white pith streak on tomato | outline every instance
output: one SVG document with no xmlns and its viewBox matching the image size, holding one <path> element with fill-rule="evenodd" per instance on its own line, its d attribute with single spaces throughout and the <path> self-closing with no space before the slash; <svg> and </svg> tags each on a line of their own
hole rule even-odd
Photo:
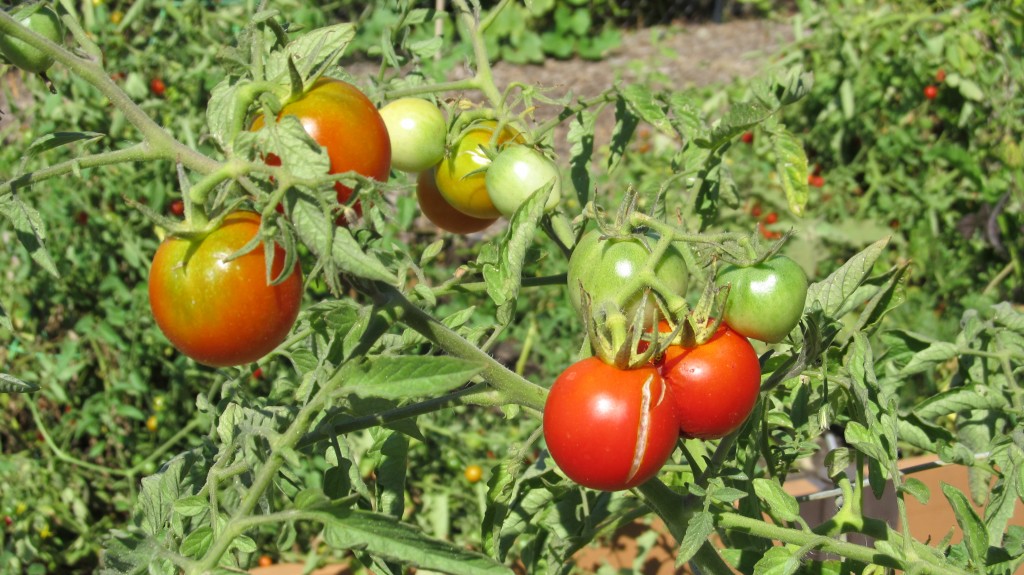
<svg viewBox="0 0 1024 575">
<path fill-rule="evenodd" d="M 652 396 L 652 385 L 654 381 L 654 376 L 652 375 L 647 378 L 642 387 L 642 402 L 640 408 L 640 419 L 638 423 L 637 436 L 631 467 L 626 479 L 627 482 L 631 481 L 637 474 L 642 463 L 649 437 L 649 430 L 651 421 L 651 409 L 662 401 L 664 397 L 664 386 L 662 386 L 662 395 L 656 401 Z"/>
</svg>

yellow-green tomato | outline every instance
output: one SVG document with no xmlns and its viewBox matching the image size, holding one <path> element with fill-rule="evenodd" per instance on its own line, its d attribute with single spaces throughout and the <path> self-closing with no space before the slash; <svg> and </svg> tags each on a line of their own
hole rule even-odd
<svg viewBox="0 0 1024 575">
<path fill-rule="evenodd" d="M 391 166 L 398 170 L 411 173 L 419 173 L 436 165 L 443 159 L 446 134 L 446 123 L 442 112 L 431 102 L 417 98 L 401 98 L 386 105 L 379 111 L 387 128 L 391 144 Z"/>
<path fill-rule="evenodd" d="M 42 51 L 20 40 L 5 34 L 0 34 L 0 53 L 12 64 L 25 71 L 38 74 L 46 71 L 54 62 L 53 57 Z M 25 11 L 24 16 L 16 16 L 20 23 L 53 42 L 59 44 L 63 41 L 64 31 L 61 21 L 53 9 L 47 5 L 29 14 Z"/>
<path fill-rule="evenodd" d="M 493 204 L 487 192 L 485 180 L 485 171 L 492 162 L 485 149 L 490 146 L 499 146 L 503 143 L 520 137 L 517 131 L 505 127 L 493 143 L 492 137 L 497 124 L 492 120 L 475 125 L 474 129 L 468 130 L 436 169 L 436 184 L 441 194 L 450 205 L 462 213 L 481 219 L 489 219 L 501 217 L 501 213 Z"/>
<path fill-rule="evenodd" d="M 545 205 L 545 210 L 552 210 L 558 205 L 561 195 L 561 181 L 557 166 L 542 153 L 528 146 L 514 145 L 505 148 L 494 158 L 487 170 L 485 178 L 487 192 L 495 208 L 504 216 L 510 218 L 523 202 L 538 190 L 554 183 Z"/>
</svg>

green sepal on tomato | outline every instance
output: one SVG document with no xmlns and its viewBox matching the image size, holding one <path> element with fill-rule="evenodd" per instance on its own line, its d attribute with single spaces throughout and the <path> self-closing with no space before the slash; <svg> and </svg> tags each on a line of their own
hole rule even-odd
<svg viewBox="0 0 1024 575">
<path fill-rule="evenodd" d="M 286 104 L 279 113 L 278 119 L 291 115 L 298 119 L 309 136 L 326 150 L 330 163 L 330 173 L 335 174 L 352 171 L 369 178 L 382 182 L 388 181 L 391 165 L 391 144 L 387 128 L 377 108 L 358 88 L 344 81 L 325 77 L 319 79 L 300 97 Z M 340 182 L 335 182 L 338 203 L 346 203 L 354 191 Z M 265 123 L 264 116 L 258 115 L 250 126 L 253 131 L 261 129 Z M 281 166 L 280 158 L 270 153 L 266 159 L 268 165 Z M 357 202 L 353 207 L 356 213 L 361 213 Z M 339 217 L 338 224 L 345 224 L 344 217 Z"/>
<path fill-rule="evenodd" d="M 574 363 L 561 373 L 551 388 L 544 408 L 543 429 L 546 445 L 557 465 L 572 480 L 586 487 L 609 491 L 628 489 L 644 482 L 656 475 L 674 450 L 679 434 L 679 426 L 669 388 L 656 368 L 652 366 L 623 370 L 607 364 L 595 356 Z"/>
<path fill-rule="evenodd" d="M 715 283 L 720 286 L 730 285 L 723 320 L 736 332 L 746 337 L 770 343 L 780 342 L 796 327 L 803 313 L 808 287 L 808 276 L 797 263 L 788 257 L 777 255 L 755 265 L 743 267 L 734 265 L 727 265 L 720 270 Z"/>
<path fill-rule="evenodd" d="M 13 65 L 27 72 L 38 74 L 46 71 L 53 65 L 54 61 L 53 57 L 21 40 L 5 34 L 0 34 L 0 53 Z M 63 43 L 64 33 L 63 24 L 54 10 L 48 6 L 42 6 L 37 9 L 29 8 L 13 15 L 23 25 L 54 43 L 59 44 Z"/>
<path fill-rule="evenodd" d="M 203 236 L 189 239 L 170 236 L 161 243 L 153 259 L 148 284 L 150 304 L 156 323 L 175 348 L 199 363 L 217 367 L 235 366 L 257 361 L 285 341 L 298 315 L 302 294 L 301 271 L 297 262 L 289 273 L 272 286 L 268 284 L 265 251 L 262 243 L 244 254 L 227 261 L 259 234 L 260 216 L 254 212 L 240 211 L 228 215 L 218 228 Z M 280 279 L 284 270 L 285 255 L 280 246 L 275 246 L 271 278 Z"/>
</svg>

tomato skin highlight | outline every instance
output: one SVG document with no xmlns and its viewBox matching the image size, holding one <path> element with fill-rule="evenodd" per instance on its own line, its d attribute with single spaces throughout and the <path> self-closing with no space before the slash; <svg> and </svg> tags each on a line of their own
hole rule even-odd
<svg viewBox="0 0 1024 575">
<path fill-rule="evenodd" d="M 497 125 L 495 121 L 486 121 L 467 131 L 450 152 L 436 168 L 436 184 L 441 194 L 450 205 L 464 214 L 480 219 L 489 219 L 501 217 L 501 213 L 493 204 L 487 190 L 485 177 L 486 171 L 491 162 L 481 148 L 490 145 L 492 136 Z M 499 135 L 494 145 L 499 145 L 512 140 L 521 140 L 520 133 L 506 126 Z"/>
<path fill-rule="evenodd" d="M 586 487 L 609 491 L 629 489 L 655 476 L 673 451 L 678 440 L 679 426 L 669 389 L 654 365 L 626 371 L 606 364 L 597 357 L 590 357 L 568 367 L 556 380 L 549 393 L 544 410 L 543 427 L 547 447 L 558 466 L 570 479 Z"/>
<path fill-rule="evenodd" d="M 668 347 L 660 363 L 661 372 L 670 388 L 682 437 L 702 439 L 715 439 L 723 437 L 741 426 L 754 407 L 760 388 L 760 367 L 757 355 L 748 340 L 723 324 L 706 343 L 690 348 L 674 345 Z"/>
<path fill-rule="evenodd" d="M 320 78 L 302 97 L 284 106 L 278 116 L 278 120 L 289 115 L 295 116 L 312 139 L 326 149 L 330 163 L 330 173 L 334 174 L 352 171 L 369 178 L 385 183 L 389 178 L 391 166 L 391 146 L 387 128 L 376 107 L 358 88 L 346 82 L 330 78 Z M 352 189 L 336 181 L 335 187 L 339 204 L 347 202 L 353 193 Z M 252 121 L 251 130 L 256 131 L 264 126 L 266 120 L 260 114 Z M 281 166 L 280 158 L 270 153 L 265 160 L 268 165 Z M 360 209 L 357 203 L 353 208 L 360 214 Z M 338 224 L 344 224 L 344 218 L 339 218 Z"/>
<path fill-rule="evenodd" d="M 726 323 L 734 330 L 743 336 L 771 343 L 779 343 L 796 327 L 802 315 L 808 287 L 808 279 L 802 268 L 790 258 L 783 256 L 775 256 L 757 265 L 745 267 L 730 265 L 723 267 L 719 272 L 715 283 L 720 286 L 731 285 L 723 317 Z"/>
<path fill-rule="evenodd" d="M 149 295 L 152 312 L 158 326 L 175 348 L 200 363 L 216 367 L 236 366 L 256 361 L 277 347 L 287 336 L 298 314 L 302 295 L 301 271 L 297 263 L 286 279 L 274 286 L 267 285 L 264 252 L 262 245 L 229 262 L 223 261 L 244 246 L 258 233 L 260 218 L 258 214 L 243 211 L 230 214 L 220 227 L 203 238 L 191 240 L 169 236 L 160 246 L 154 256 L 149 279 Z M 271 277 L 279 277 L 284 265 L 284 250 L 276 246 Z"/>
<path fill-rule="evenodd" d="M 441 194 L 437 187 L 435 176 L 435 172 L 433 168 L 420 173 L 417 179 L 417 199 L 421 212 L 436 226 L 451 233 L 466 234 L 481 231 L 496 222 L 498 218 L 476 218 L 463 213 L 451 206 Z"/>
</svg>

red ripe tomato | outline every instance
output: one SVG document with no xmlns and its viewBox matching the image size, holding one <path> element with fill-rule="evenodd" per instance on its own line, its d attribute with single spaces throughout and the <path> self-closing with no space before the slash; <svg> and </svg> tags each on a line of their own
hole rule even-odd
<svg viewBox="0 0 1024 575">
<path fill-rule="evenodd" d="M 544 437 L 549 451 L 560 468 L 569 478 L 586 487 L 610 491 L 627 489 L 643 483 L 657 473 L 674 450 L 679 434 L 679 425 L 669 391 L 662 377 L 654 365 L 625 371 L 606 364 L 595 356 L 574 363 L 557 378 L 548 395 L 543 416 Z"/>
<path fill-rule="evenodd" d="M 391 144 L 386 126 L 378 111 L 371 101 L 353 85 L 336 79 L 321 78 L 300 98 L 284 106 L 279 114 L 278 119 L 291 115 L 298 118 L 311 138 L 326 149 L 330 163 L 330 173 L 338 173 L 353 171 L 366 177 L 383 182 L 388 181 L 391 165 Z M 352 195 L 352 189 L 337 182 L 335 186 L 339 203 L 346 203 Z M 263 127 L 265 120 L 261 115 L 256 117 L 251 127 L 254 131 Z M 268 165 L 280 165 L 280 158 L 272 154 L 265 159 Z M 357 203 L 354 208 L 359 214 L 359 207 Z M 344 223 L 344 218 L 339 218 L 339 224 Z"/>
<path fill-rule="evenodd" d="M 946 74 L 945 70 L 940 68 L 936 71 L 935 79 L 937 83 L 942 83 L 944 82 L 946 78 Z"/>
<path fill-rule="evenodd" d="M 938 88 L 933 85 L 929 85 L 924 88 L 924 97 L 928 100 L 933 100 L 937 97 L 938 93 Z"/>
<path fill-rule="evenodd" d="M 161 78 L 153 78 L 150 82 L 150 89 L 153 94 L 158 97 L 163 97 L 165 93 L 166 87 L 164 82 Z"/>
<path fill-rule="evenodd" d="M 770 212 L 765 216 L 764 221 L 767 224 L 775 224 L 778 220 L 778 216 L 777 212 Z"/>
<path fill-rule="evenodd" d="M 173 200 L 169 206 L 169 210 L 171 214 L 177 217 L 183 216 L 184 212 L 184 203 L 182 199 Z"/>
<path fill-rule="evenodd" d="M 741 134 L 741 141 L 746 144 L 752 144 L 754 140 L 754 136 L 753 132 L 748 131 Z"/>
<path fill-rule="evenodd" d="M 483 230 L 495 222 L 498 218 L 476 218 L 463 213 L 451 206 L 439 192 L 436 182 L 434 169 L 430 169 L 419 174 L 417 181 L 417 200 L 423 214 L 436 226 L 451 233 L 466 234 Z"/>
<path fill-rule="evenodd" d="M 757 355 L 749 341 L 722 324 L 709 341 L 696 347 L 668 346 L 660 365 L 661 372 L 670 388 L 681 433 L 684 437 L 704 439 L 721 438 L 738 428 L 747 418 L 755 405 L 760 386 L 760 368 Z"/>
<path fill-rule="evenodd" d="M 762 212 L 762 207 L 758 204 L 754 204 L 750 211 L 751 215 L 755 217 L 756 218 L 761 216 Z"/>
<path fill-rule="evenodd" d="M 449 154 L 436 168 L 436 184 L 441 194 L 452 207 L 468 215 L 481 219 L 499 218 L 501 213 L 494 205 L 488 193 L 486 182 L 485 170 L 490 166 L 491 161 L 481 148 L 489 145 L 497 123 L 493 121 L 479 123 L 475 128 L 465 133 Z M 494 145 L 499 145 L 511 140 L 522 141 L 520 133 L 506 126 L 499 135 Z"/>
<path fill-rule="evenodd" d="M 266 264 L 262 245 L 229 262 L 224 260 L 244 246 L 258 233 L 260 218 L 256 213 L 241 211 L 229 215 L 220 227 L 202 238 L 192 239 L 169 237 L 160 245 L 154 257 L 149 278 L 149 299 L 156 323 L 174 346 L 183 353 L 200 363 L 217 367 L 240 365 L 258 360 L 283 342 L 296 319 L 302 294 L 301 271 L 297 263 L 285 280 L 273 286 L 266 283 Z M 275 278 L 281 274 L 284 263 L 283 249 L 276 247 L 272 273 Z"/>
</svg>

